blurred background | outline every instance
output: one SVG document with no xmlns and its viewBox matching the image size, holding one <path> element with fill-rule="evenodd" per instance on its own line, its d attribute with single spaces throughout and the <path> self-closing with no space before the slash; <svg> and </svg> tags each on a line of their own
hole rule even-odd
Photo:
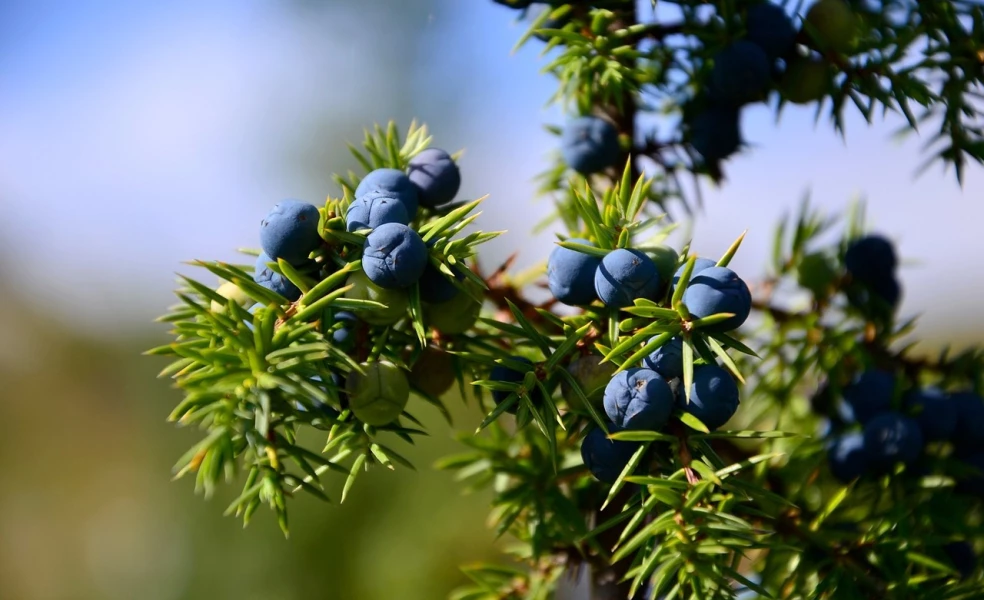
<svg viewBox="0 0 984 600">
<path fill-rule="evenodd" d="M 151 322 L 170 303 L 175 271 L 211 279 L 180 263 L 195 258 L 234 260 L 236 247 L 257 246 L 257 224 L 273 204 L 287 196 L 318 203 L 337 191 L 329 175 L 355 167 L 345 148 L 375 122 L 427 122 L 439 147 L 464 150 L 462 198 L 490 195 L 479 225 L 511 232 L 489 244 L 482 264 L 489 270 L 518 250 L 520 269 L 544 260 L 552 245 L 549 233 L 531 239 L 529 225 L 548 213 L 549 203 L 533 201 L 534 179 L 556 149 L 542 125 L 563 123 L 561 113 L 544 107 L 555 83 L 537 72 L 545 64 L 537 42 L 512 55 L 510 49 L 524 30 L 512 11 L 486 0 L 242 0 L 139 3 L 83 0 L 12 0 L 0 4 L 0 418 L 7 427 L 0 444 L 0 599 L 355 598 L 436 599 L 464 581 L 457 565 L 497 556 L 484 523 L 489 497 L 464 495 L 450 475 L 429 469 L 435 458 L 460 449 L 436 413 L 426 414 L 435 433 L 409 452 L 420 472 L 374 472 L 362 478 L 346 505 L 329 507 L 303 497 L 292 506 L 292 538 L 285 541 L 268 514 L 260 512 L 248 530 L 221 513 L 234 491 L 206 503 L 192 494 L 193 481 L 169 482 L 170 465 L 199 435 L 164 422 L 179 395 L 155 375 L 166 362 L 139 356 L 140 351 L 167 341 L 166 328 Z M 921 140 L 891 141 L 900 120 L 891 117 L 870 127 L 853 115 L 842 140 L 809 108 L 791 108 L 777 124 L 768 107 L 746 109 L 742 124 L 751 148 L 728 164 L 726 186 L 708 190 L 694 233 L 696 252 L 719 255 L 746 227 L 749 234 L 733 265 L 752 280 L 766 265 L 774 223 L 809 191 L 815 203 L 833 212 L 864 196 L 874 227 L 897 241 L 905 258 L 903 315 L 923 314 L 918 333 L 924 349 L 976 342 L 984 314 L 979 257 L 984 250 L 982 172 L 971 167 L 962 191 L 951 174 L 934 167 L 917 179 Z M 480 417 L 458 406 L 455 424 L 474 428 Z"/>
</svg>

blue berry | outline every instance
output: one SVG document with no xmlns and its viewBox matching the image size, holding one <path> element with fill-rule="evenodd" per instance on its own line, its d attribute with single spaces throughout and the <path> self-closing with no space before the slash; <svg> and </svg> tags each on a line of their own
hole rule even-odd
<svg viewBox="0 0 984 600">
<path fill-rule="evenodd" d="M 355 198 L 359 199 L 371 192 L 383 192 L 386 196 L 396 199 L 404 205 L 408 216 L 411 220 L 415 217 L 418 207 L 418 189 L 404 172 L 396 169 L 386 168 L 380 168 L 370 172 L 361 180 L 354 193 Z"/>
<path fill-rule="evenodd" d="M 581 455 L 584 463 L 595 478 L 604 483 L 614 483 L 631 459 L 638 447 L 638 443 L 610 440 L 602 429 L 592 426 L 582 441 L 581 448 Z M 614 433 L 620 430 L 615 424 L 607 423 L 607 427 L 610 432 Z"/>
<path fill-rule="evenodd" d="M 408 226 L 410 219 L 406 207 L 402 202 L 390 196 L 388 192 L 376 191 L 371 191 L 352 201 L 346 213 L 346 230 L 352 232 L 362 229 L 375 229 L 382 225 L 389 223 L 399 223 Z"/>
<path fill-rule="evenodd" d="M 859 432 L 853 432 L 841 436 L 834 441 L 829 448 L 827 455 L 829 468 L 836 479 L 844 483 L 849 483 L 867 472 L 869 459 L 864 442 L 864 436 Z"/>
<path fill-rule="evenodd" d="M 489 379 L 491 381 L 510 383 L 520 383 L 524 381 L 525 375 L 525 371 L 516 371 L 504 365 L 496 365 L 491 371 Z M 512 392 L 503 390 L 492 390 L 493 400 L 497 406 L 507 399 Z M 518 399 L 505 411 L 512 414 L 516 414 L 522 403 L 522 399 Z M 533 363 L 527 358 L 520 356 L 515 356 L 511 359 L 531 366 Z M 539 398 L 540 394 L 538 388 L 530 392 L 530 398 L 535 400 Z"/>
<path fill-rule="evenodd" d="M 722 322 L 706 327 L 710 331 L 724 332 L 736 329 L 745 322 L 751 311 L 751 295 L 746 283 L 731 270 L 725 267 L 710 267 L 693 276 L 683 296 L 683 301 L 694 318 L 702 318 L 721 313 L 731 313 L 735 315 Z"/>
<path fill-rule="evenodd" d="M 308 255 L 322 242 L 318 233 L 319 211 L 314 205 L 300 201 L 288 199 L 277 204 L 261 223 L 260 242 L 264 253 L 273 258 L 281 258 L 293 265 L 302 264 L 308 259 Z"/>
<path fill-rule="evenodd" d="M 856 280 L 869 284 L 882 281 L 897 268 L 897 257 L 892 243 L 884 237 L 879 235 L 868 235 L 852 242 L 845 252 L 844 263 L 846 269 Z"/>
<path fill-rule="evenodd" d="M 450 278 L 428 261 L 423 273 L 418 283 L 421 301 L 428 303 L 441 303 L 449 301 L 459 294 L 460 290 L 452 283 Z M 450 267 L 458 281 L 464 280 L 464 275 L 455 267 Z"/>
<path fill-rule="evenodd" d="M 691 273 L 691 279 L 704 270 L 716 266 L 717 261 L 711 259 L 699 257 L 695 259 L 694 267 Z M 678 284 L 679 280 L 682 275 L 686 265 L 684 264 L 677 269 L 673 276 L 672 282 L 674 286 Z"/>
<path fill-rule="evenodd" d="M 961 450 L 972 448 L 984 448 L 984 399 L 975 393 L 968 391 L 962 391 L 951 394 L 951 401 L 956 407 L 957 415 L 956 424 L 951 439 Z"/>
<path fill-rule="evenodd" d="M 864 425 L 876 416 L 891 409 L 896 382 L 894 374 L 880 369 L 872 369 L 862 373 L 850 384 L 843 389 L 844 398 L 850 411 L 848 420 L 855 420 Z"/>
<path fill-rule="evenodd" d="M 904 404 L 913 414 L 914 418 L 918 422 L 927 441 L 938 441 L 947 440 L 952 436 L 957 424 L 957 405 L 951 401 L 948 394 L 936 388 L 923 388 L 909 391 L 904 397 Z"/>
<path fill-rule="evenodd" d="M 618 373 L 609 382 L 604 393 L 603 404 L 609 419 L 619 427 L 624 429 L 657 431 L 663 428 L 671 415 L 674 407 L 674 395 L 666 381 L 655 371 L 643 368 L 633 368 Z"/>
<path fill-rule="evenodd" d="M 740 401 L 738 387 L 731 375 L 724 369 L 715 365 L 703 365 L 694 367 L 690 398 L 690 403 L 686 402 L 686 396 L 682 391 L 679 395 L 679 401 L 682 409 L 696 417 L 711 430 L 721 427 L 732 417 L 737 410 Z"/>
<path fill-rule="evenodd" d="M 266 263 L 275 262 L 270 257 L 265 254 L 261 254 L 257 259 L 253 277 L 255 282 L 264 287 L 282 296 L 292 302 L 297 300 L 301 296 L 301 291 L 291 282 L 286 277 L 270 268 Z"/>
<path fill-rule="evenodd" d="M 641 251 L 633 249 L 617 249 L 604 256 L 595 273 L 594 282 L 596 294 L 606 306 L 620 308 L 631 306 L 636 298 L 649 298 L 657 292 L 660 282 L 659 276 L 655 263 Z"/>
<path fill-rule="evenodd" d="M 921 454 L 924 444 L 922 433 L 916 421 L 895 412 L 885 412 L 874 417 L 864 426 L 864 444 L 872 466 L 879 469 L 886 469 L 898 462 L 909 464 L 915 461 Z"/>
<path fill-rule="evenodd" d="M 618 133 L 614 126 L 606 120 L 592 116 L 585 116 L 571 120 L 564 129 L 561 139 L 561 152 L 566 163 L 577 172 L 587 175 L 599 172 L 616 164 L 620 153 Z"/>
<path fill-rule="evenodd" d="M 868 286 L 871 292 L 877 297 L 886 303 L 890 307 L 896 307 L 901 299 L 902 289 L 898 280 L 894 275 L 889 273 L 872 281 L 868 282 Z"/>
<path fill-rule="evenodd" d="M 657 372 L 667 380 L 682 377 L 683 371 L 683 363 L 682 354 L 683 340 L 679 337 L 674 337 L 655 350 L 647 357 L 643 361 L 646 367 Z"/>
<path fill-rule="evenodd" d="M 345 349 L 350 349 L 353 343 L 353 331 L 358 322 L 357 317 L 352 313 L 343 311 L 334 314 L 334 321 L 337 326 L 332 333 L 332 338 L 336 346 Z"/>
<path fill-rule="evenodd" d="M 749 7 L 747 14 L 747 32 L 746 39 L 762 48 L 771 58 L 780 58 L 786 55 L 793 47 L 797 33 L 790 18 L 782 7 L 767 1 Z"/>
<path fill-rule="evenodd" d="M 417 187 L 419 205 L 432 208 L 451 202 L 460 188 L 461 180 L 459 169 L 449 154 L 443 150 L 432 148 L 427 148 L 416 155 L 409 161 L 409 178 Z"/>
<path fill-rule="evenodd" d="M 695 116 L 690 126 L 690 139 L 695 151 L 701 155 L 705 162 L 713 162 L 727 158 L 736 152 L 741 147 L 740 112 L 734 107 L 711 106 Z"/>
<path fill-rule="evenodd" d="M 600 258 L 562 247 L 558 245 L 551 253 L 547 262 L 547 273 L 549 289 L 556 299 L 562 303 L 573 306 L 589 304 L 595 300 L 597 296 L 595 291 L 594 280 L 598 266 L 601 262 Z M 589 246 L 595 246 L 590 241 L 578 238 L 572 238 L 567 241 Z"/>
<path fill-rule="evenodd" d="M 771 62 L 764 49 L 749 41 L 740 40 L 723 49 L 716 55 L 711 75 L 711 86 L 715 98 L 725 104 L 737 106 L 760 99 L 768 88 L 771 76 Z"/>
<path fill-rule="evenodd" d="M 427 264 L 428 259 L 427 248 L 417 233 L 405 225 L 397 223 L 389 223 L 377 227 L 368 235 L 364 244 L 362 263 L 363 269 L 370 280 L 381 288 L 388 289 L 398 289 L 408 287 L 419 280 Z"/>
</svg>

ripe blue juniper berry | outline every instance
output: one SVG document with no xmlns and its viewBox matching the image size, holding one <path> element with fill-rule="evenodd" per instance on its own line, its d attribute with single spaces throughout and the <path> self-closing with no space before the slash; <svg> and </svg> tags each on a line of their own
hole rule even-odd
<svg viewBox="0 0 984 600">
<path fill-rule="evenodd" d="M 300 264 L 307 260 L 308 256 L 321 242 L 318 232 L 319 213 L 317 207 L 305 202 L 290 199 L 279 202 L 261 222 L 260 243 L 267 256 L 276 259 L 281 258 L 292 264 Z"/>
<path fill-rule="evenodd" d="M 655 295 L 660 283 L 658 271 L 653 261 L 645 254 L 639 250 L 622 248 L 614 250 L 605 256 L 595 271 L 594 284 L 597 297 L 607 306 L 618 308 L 629 307 L 636 298 L 649 298 Z"/>
<path fill-rule="evenodd" d="M 346 214 L 346 229 L 351 232 L 363 229 L 375 229 L 385 224 L 394 223 L 408 225 L 410 221 L 406 205 L 389 192 L 385 191 L 374 190 L 365 193 L 360 196 L 350 205 Z"/>
<path fill-rule="evenodd" d="M 561 142 L 562 153 L 567 165 L 579 173 L 586 174 L 597 173 L 615 165 L 619 157 L 620 151 L 617 129 L 609 122 L 596 116 L 585 116 L 571 120 L 565 127 Z"/>
<path fill-rule="evenodd" d="M 551 252 L 547 262 L 547 271 L 548 285 L 551 292 L 558 301 L 573 306 L 591 304 L 597 297 L 595 286 L 595 273 L 601 262 L 600 258 L 560 246 Z M 569 242 L 590 246 L 595 246 L 590 241 L 579 238 L 570 238 Z"/>
<path fill-rule="evenodd" d="M 370 172 L 361 180 L 354 193 L 356 200 L 361 199 L 371 192 L 381 192 L 386 196 L 395 199 L 404 205 L 409 219 L 415 218 L 418 208 L 418 188 L 402 170 L 387 168 L 379 168 Z"/>
<path fill-rule="evenodd" d="M 428 148 L 416 155 L 409 163 L 409 178 L 417 188 L 419 204 L 426 207 L 433 208 L 446 204 L 452 201 L 459 190 L 461 183 L 460 171 L 452 158 L 446 151 L 434 148 Z"/>
</svg>

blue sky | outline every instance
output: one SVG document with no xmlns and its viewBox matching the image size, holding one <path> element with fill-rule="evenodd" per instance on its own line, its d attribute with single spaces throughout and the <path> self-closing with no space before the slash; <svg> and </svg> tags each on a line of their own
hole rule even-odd
<svg viewBox="0 0 984 600">
<path fill-rule="evenodd" d="M 0 8 L 0 200 L 5 218 L 0 223 L 0 266 L 14 279 L 18 292 L 84 326 L 101 329 L 109 321 L 131 325 L 146 323 L 170 302 L 174 271 L 191 258 L 233 259 L 235 247 L 256 246 L 257 224 L 271 205 L 288 196 L 319 202 L 335 190 L 329 176 L 347 141 L 357 141 L 360 129 L 375 120 L 419 118 L 432 126 L 437 146 L 467 150 L 462 162 L 464 198 L 491 194 L 480 223 L 484 229 L 510 229 L 488 249 L 494 259 L 521 248 L 523 266 L 544 259 L 552 244 L 548 234 L 531 241 L 528 227 L 549 209 L 544 202 L 532 203 L 533 179 L 555 148 L 541 125 L 562 120 L 556 110 L 544 108 L 554 81 L 537 73 L 544 63 L 534 45 L 512 56 L 510 49 L 522 31 L 509 10 L 484 0 L 443 0 L 405 24 L 386 19 L 393 0 L 346 3 L 297 18 L 272 1 L 198 3 L 180 0 L 166 3 L 90 2 L 35 2 Z M 859 117 L 849 118 L 846 144 L 822 122 L 815 128 L 812 108 L 787 110 L 777 127 L 768 108 L 759 105 L 743 112 L 743 127 L 751 148 L 728 164 L 728 184 L 707 194 L 705 209 L 695 227 L 695 250 L 717 255 L 745 228 L 750 232 L 734 265 L 751 279 L 766 265 L 774 222 L 810 188 L 816 204 L 838 211 L 859 195 L 869 199 L 869 217 L 878 229 L 900 242 L 901 255 L 920 260 L 903 268 L 904 313 L 925 312 L 924 327 L 928 333 L 957 314 L 976 322 L 983 318 L 976 298 L 984 289 L 977 258 L 984 250 L 981 172 L 972 167 L 963 190 L 935 167 L 916 180 L 912 175 L 923 158 L 918 137 L 899 146 L 888 137 L 901 122 L 894 119 L 867 128 Z M 416 69 L 396 79 L 378 67 L 392 60 L 392 49 L 378 40 L 395 38 L 415 59 Z M 939 295 L 946 310 L 929 306 Z"/>
</svg>

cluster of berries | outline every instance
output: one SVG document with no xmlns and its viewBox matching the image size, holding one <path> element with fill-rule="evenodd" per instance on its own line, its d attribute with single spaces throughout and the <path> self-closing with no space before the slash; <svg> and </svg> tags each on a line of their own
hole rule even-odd
<svg viewBox="0 0 984 600">
<path fill-rule="evenodd" d="M 681 383 L 683 374 L 683 339 L 677 336 L 660 347 L 643 360 L 643 367 L 627 369 L 613 376 L 615 366 L 592 354 L 585 354 L 572 361 L 568 369 L 588 400 L 606 415 L 608 432 L 631 430 L 659 431 L 666 426 L 675 408 L 689 412 L 711 429 L 721 427 L 734 415 L 739 403 L 739 390 L 730 373 L 715 364 L 696 364 L 688 403 Z M 626 308 L 639 298 L 661 301 L 678 284 L 685 267 L 677 268 L 677 254 L 668 248 L 654 253 L 656 260 L 638 249 L 615 249 L 602 258 L 559 246 L 551 254 L 547 262 L 548 287 L 560 302 L 575 306 L 587 305 L 599 300 L 608 307 Z M 735 315 L 706 328 L 718 332 L 734 330 L 746 320 L 751 311 L 751 296 L 747 286 L 734 272 L 708 259 L 697 258 L 683 300 L 694 319 L 725 313 Z M 610 440 L 600 428 L 591 427 L 582 443 L 582 457 L 591 472 L 601 481 L 613 482 L 630 459 L 639 444 Z M 493 369 L 490 380 L 517 383 L 523 381 L 525 374 L 500 365 Z M 585 410 L 579 395 L 565 384 L 562 392 L 570 410 Z M 507 391 L 493 391 L 493 400 L 499 405 L 510 395 Z M 587 239 L 570 239 L 575 244 L 593 246 Z M 519 403 L 509 406 L 508 412 L 516 412 Z M 531 401 L 538 402 L 538 392 L 532 392 Z M 531 365 L 527 359 L 518 356 L 518 361 Z"/>
<path fill-rule="evenodd" d="M 778 78 L 780 94 L 788 101 L 803 104 L 820 99 L 830 86 L 832 67 L 822 56 L 828 52 L 842 53 L 849 50 L 856 34 L 855 16 L 843 0 L 820 0 L 811 6 L 804 19 L 804 30 L 821 52 L 802 54 L 796 44 L 798 34 L 790 17 L 781 6 L 763 0 L 748 7 L 745 21 L 746 35 L 720 50 L 714 57 L 707 90 L 706 101 L 689 123 L 690 141 L 694 149 L 710 164 L 732 155 L 741 146 L 740 110 L 744 105 L 763 100 Z"/>
<path fill-rule="evenodd" d="M 936 442 L 951 442 L 957 457 L 977 469 L 984 469 L 984 399 L 970 390 L 947 392 L 934 387 L 914 387 L 905 391 L 897 402 L 898 380 L 892 372 L 871 368 L 861 373 L 843 391 L 843 402 L 839 403 L 836 427 L 858 424 L 859 430 L 839 434 L 831 443 L 828 452 L 828 462 L 833 476 L 846 483 L 867 474 L 880 474 L 890 471 L 899 462 L 913 467 L 921 457 L 926 444 Z M 984 474 L 962 480 L 961 488 L 972 493 L 984 493 Z"/>
<path fill-rule="evenodd" d="M 461 290 L 428 259 L 428 248 L 412 225 L 421 206 L 432 209 L 447 205 L 456 196 L 461 182 L 459 169 L 447 152 L 434 148 L 422 150 L 409 161 L 408 171 L 382 168 L 370 172 L 360 182 L 345 215 L 345 230 L 366 234 L 361 254 L 362 269 L 349 274 L 347 298 L 377 301 L 387 307 L 332 314 L 331 337 L 336 346 L 346 351 L 352 350 L 358 325 L 380 326 L 394 324 L 406 315 L 409 304 L 408 288 L 417 284 L 427 325 L 445 334 L 459 334 L 474 325 L 482 305 Z M 354 372 L 345 377 L 334 373 L 330 384 L 341 392 L 343 402 L 363 423 L 379 426 L 395 421 L 407 404 L 411 385 L 425 394 L 440 395 L 453 385 L 454 371 L 449 354 L 428 347 L 419 354 L 408 377 L 401 368 L 388 360 L 368 361 L 361 364 L 362 373 Z M 260 237 L 262 252 L 256 262 L 253 281 L 295 303 L 301 296 L 301 290 L 280 272 L 277 261 L 283 260 L 302 274 L 330 275 L 327 263 L 311 257 L 324 243 L 319 231 L 322 214 L 315 205 L 295 200 L 286 200 L 277 204 L 261 222 Z M 247 309 L 254 302 L 234 284 L 227 281 L 216 292 Z M 213 302 L 213 310 L 222 310 L 222 305 Z M 327 406 L 325 412 L 338 413 Z M 457 273 L 459 282 L 465 276 Z"/>
</svg>

